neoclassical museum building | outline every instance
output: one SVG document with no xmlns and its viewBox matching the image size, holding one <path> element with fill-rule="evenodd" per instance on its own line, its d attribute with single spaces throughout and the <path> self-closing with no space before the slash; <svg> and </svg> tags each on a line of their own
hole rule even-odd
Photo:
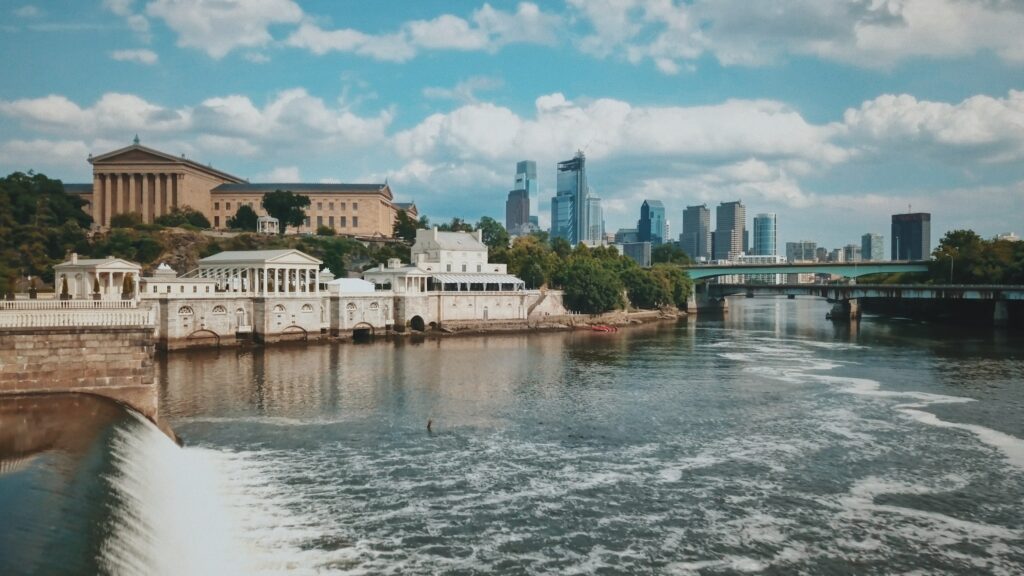
<svg viewBox="0 0 1024 576">
<path fill-rule="evenodd" d="M 175 208 L 190 207 L 203 213 L 215 228 L 223 229 L 241 205 L 248 205 L 260 216 L 267 215 L 261 206 L 263 195 L 281 189 L 308 196 L 311 201 L 305 222 L 296 232 L 314 232 L 321 226 L 327 226 L 344 235 L 375 238 L 391 238 L 398 211 L 403 209 L 414 218 L 418 216 L 415 205 L 410 203 L 396 203 L 389 184 L 254 183 L 181 156 L 176 156 L 141 145 L 137 136 L 132 145 L 87 159 L 93 167 L 93 184 L 66 184 L 65 189 L 86 201 L 85 209 L 92 217 L 95 226 L 101 229 L 109 228 L 112 216 L 124 213 L 138 213 L 146 224 Z"/>
</svg>

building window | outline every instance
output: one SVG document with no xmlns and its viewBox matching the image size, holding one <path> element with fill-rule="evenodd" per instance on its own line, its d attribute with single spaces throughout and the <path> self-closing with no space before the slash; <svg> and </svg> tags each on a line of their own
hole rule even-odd
<svg viewBox="0 0 1024 576">
<path fill-rule="evenodd" d="M 216 315 L 222 315 L 226 314 L 226 309 L 224 306 L 218 305 L 213 308 L 212 313 Z"/>
<path fill-rule="evenodd" d="M 214 202 L 214 210 L 219 210 L 220 208 L 220 203 L 218 202 Z"/>
<path fill-rule="evenodd" d="M 323 206 L 322 202 L 318 202 L 317 205 L 317 210 L 322 212 Z"/>
<path fill-rule="evenodd" d="M 358 209 L 358 204 L 357 202 L 353 202 L 352 205 L 352 209 L 353 211 L 357 211 Z"/>
<path fill-rule="evenodd" d="M 190 316 L 194 314 L 193 310 L 189 307 L 188 306 L 184 306 L 180 308 L 179 307 L 178 313 L 179 315 L 184 316 Z"/>
<path fill-rule="evenodd" d="M 318 228 L 323 225 L 323 217 L 321 216 L 317 216 L 317 226 Z"/>
<path fill-rule="evenodd" d="M 346 216 L 340 216 L 339 219 L 339 226 L 342 228 L 346 227 Z"/>
<path fill-rule="evenodd" d="M 466 272 L 467 270 L 467 266 L 466 264 L 462 264 L 462 272 Z"/>
<path fill-rule="evenodd" d="M 310 225 L 310 217 L 306 216 L 304 220 L 304 226 L 308 228 Z"/>
<path fill-rule="evenodd" d="M 340 202 L 340 210 L 343 211 L 346 209 L 346 202 Z"/>
<path fill-rule="evenodd" d="M 357 228 L 359 225 L 357 216 L 353 216 L 352 219 L 352 226 L 353 228 Z"/>
<path fill-rule="evenodd" d="M 334 216 L 329 216 L 329 227 L 334 228 Z"/>
<path fill-rule="evenodd" d="M 477 271 L 478 273 L 482 271 L 482 266 L 478 264 L 477 267 Z"/>
<path fill-rule="evenodd" d="M 198 286 L 193 285 L 193 293 L 197 293 L 198 292 L 197 287 Z"/>
<path fill-rule="evenodd" d="M 230 211 L 231 209 L 231 202 L 226 202 L 225 206 L 227 211 Z"/>
<path fill-rule="evenodd" d="M 451 272 L 451 264 L 447 264 L 446 269 L 447 272 Z"/>
<path fill-rule="evenodd" d="M 329 209 L 330 211 L 334 211 L 334 202 L 332 201 L 330 202 L 329 203 Z"/>
<path fill-rule="evenodd" d="M 152 288 L 152 292 L 155 293 L 157 293 L 158 289 L 158 287 L 154 285 Z"/>
<path fill-rule="evenodd" d="M 220 217 L 216 215 L 214 217 L 214 226 L 215 228 L 219 228 L 220 226 Z"/>
</svg>

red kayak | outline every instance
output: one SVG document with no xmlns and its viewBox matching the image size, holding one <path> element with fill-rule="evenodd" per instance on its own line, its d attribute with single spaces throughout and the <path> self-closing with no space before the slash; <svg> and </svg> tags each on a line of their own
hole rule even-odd
<svg viewBox="0 0 1024 576">
<path fill-rule="evenodd" d="M 595 325 L 590 327 L 593 331 L 605 333 L 612 333 L 617 332 L 617 328 L 613 326 L 601 325 Z"/>
</svg>

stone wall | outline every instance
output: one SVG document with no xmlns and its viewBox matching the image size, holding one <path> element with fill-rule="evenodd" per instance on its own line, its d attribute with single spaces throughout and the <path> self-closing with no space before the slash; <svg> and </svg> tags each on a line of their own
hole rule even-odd
<svg viewBox="0 0 1024 576">
<path fill-rule="evenodd" d="M 84 328 L 40 328 L 0 329 L 0 394 L 21 393 L 81 392 L 98 394 L 126 403 L 150 418 L 157 416 L 157 397 L 153 375 L 154 331 L 152 327 L 88 327 Z"/>
</svg>

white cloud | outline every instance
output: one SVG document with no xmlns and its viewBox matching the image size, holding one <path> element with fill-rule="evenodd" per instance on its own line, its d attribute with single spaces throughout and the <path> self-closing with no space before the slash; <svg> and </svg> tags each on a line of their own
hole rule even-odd
<svg viewBox="0 0 1024 576">
<path fill-rule="evenodd" d="M 162 19 L 178 36 L 177 45 L 201 50 L 217 60 L 237 48 L 262 47 L 273 40 L 268 27 L 278 24 L 295 24 L 302 20 L 304 11 L 292 0 L 154 0 L 147 5 L 146 11 L 149 16 Z"/>
<path fill-rule="evenodd" d="M 131 30 L 147 38 L 150 27 L 147 18 L 135 10 L 135 0 L 103 0 L 103 4 L 106 9 L 118 16 L 122 18 Z"/>
<path fill-rule="evenodd" d="M 552 44 L 557 40 L 555 32 L 560 20 L 557 16 L 541 11 L 534 3 L 519 3 L 515 12 L 508 12 L 495 9 L 488 4 L 475 11 L 469 20 L 450 14 L 444 14 L 432 19 L 406 22 L 396 32 L 385 34 L 369 34 L 351 28 L 327 30 L 312 22 L 305 22 L 289 36 L 286 42 L 290 46 L 303 48 L 320 55 L 332 52 L 347 52 L 384 61 L 403 62 L 412 59 L 421 50 L 495 51 L 508 44 L 517 43 Z"/>
<path fill-rule="evenodd" d="M 453 88 L 431 87 L 426 87 L 421 91 L 426 98 L 454 100 L 461 102 L 477 102 L 476 92 L 495 90 L 504 86 L 504 82 L 501 78 L 488 76 L 473 76 L 457 83 Z"/>
<path fill-rule="evenodd" d="M 696 0 L 692 3 L 673 0 L 568 0 L 581 20 L 588 24 L 591 32 L 579 39 L 580 50 L 601 57 L 618 54 L 634 64 L 650 60 L 662 73 L 677 74 L 680 62 L 693 61 L 705 53 L 715 56 L 723 65 L 768 65 L 787 55 L 810 55 L 866 67 L 889 67 L 913 57 L 944 58 L 968 57 L 981 51 L 992 51 L 1008 64 L 1024 64 L 1024 39 L 1019 32 L 1024 26 L 1024 11 L 1018 3 L 999 0 L 778 0 L 771 2 L 750 2 L 746 0 Z"/>
<path fill-rule="evenodd" d="M 37 6 L 31 5 L 25 5 L 13 10 L 14 15 L 21 18 L 34 18 L 40 16 L 41 12 Z"/>
<path fill-rule="evenodd" d="M 153 51 L 146 49 L 130 49 L 126 50 L 119 50 L 111 52 L 110 57 L 117 61 L 137 62 L 146 65 L 154 65 L 158 60 L 158 55 Z"/>
<path fill-rule="evenodd" d="M 956 104 L 918 100 L 911 95 L 883 95 L 864 103 L 858 108 L 847 110 L 844 115 L 844 123 L 850 141 L 875 151 L 896 150 L 940 154 L 959 161 L 978 159 L 987 162 L 1018 162 L 1024 160 L 1024 91 L 1012 91 L 1003 99 L 979 94 Z"/>
<path fill-rule="evenodd" d="M 273 183 L 277 182 L 282 183 L 292 183 L 301 182 L 300 172 L 298 167 L 294 166 L 280 166 L 272 169 L 271 171 L 257 175 L 257 181 Z"/>
<path fill-rule="evenodd" d="M 15 139 L 0 143 L 0 166 L 4 167 L 3 173 L 7 175 L 11 171 L 25 171 L 32 169 L 41 172 L 46 170 L 55 169 L 62 173 L 73 172 L 80 172 L 90 149 L 85 142 L 74 140 L 59 140 L 33 139 L 27 140 Z"/>
</svg>

